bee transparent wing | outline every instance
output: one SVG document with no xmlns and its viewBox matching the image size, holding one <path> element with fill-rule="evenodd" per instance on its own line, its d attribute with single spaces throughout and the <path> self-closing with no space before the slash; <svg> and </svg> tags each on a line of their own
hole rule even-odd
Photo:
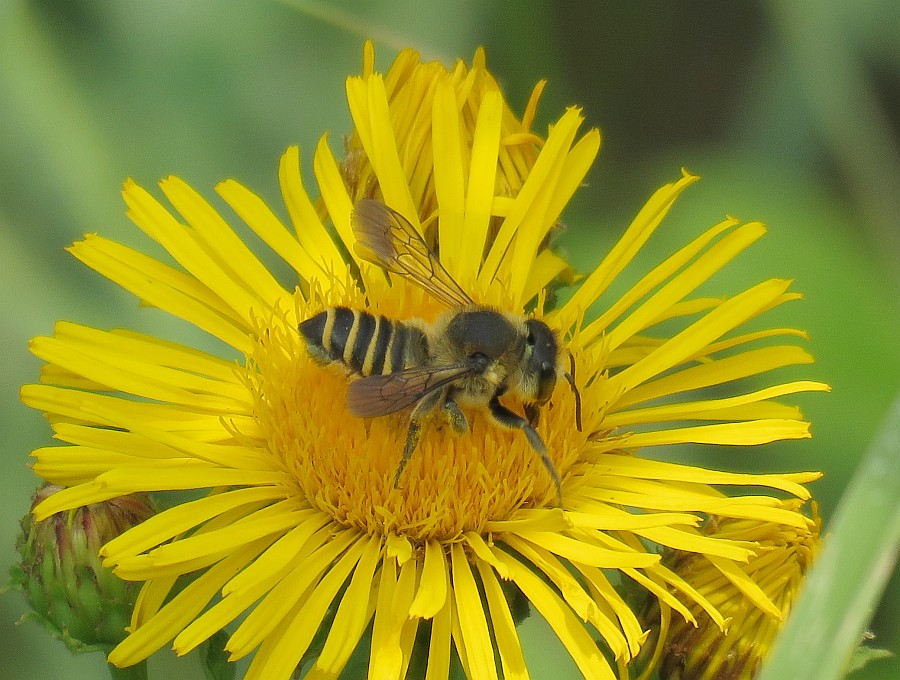
<svg viewBox="0 0 900 680">
<path fill-rule="evenodd" d="M 416 403 L 428 394 L 472 373 L 472 368 L 462 364 L 455 365 L 411 368 L 392 373 L 368 376 L 354 381 L 348 386 L 347 402 L 350 413 L 357 417 L 379 417 L 399 411 Z"/>
<path fill-rule="evenodd" d="M 396 211 L 373 199 L 363 199 L 356 203 L 352 218 L 353 230 L 357 240 L 355 250 L 357 255 L 389 271 L 403 275 L 452 308 L 476 304 L 471 298 L 447 272 L 410 222 Z"/>
</svg>

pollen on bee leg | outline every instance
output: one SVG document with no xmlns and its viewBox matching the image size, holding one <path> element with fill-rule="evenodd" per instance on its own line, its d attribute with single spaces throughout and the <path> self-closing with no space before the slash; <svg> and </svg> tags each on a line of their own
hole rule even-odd
<svg viewBox="0 0 900 680">
<path fill-rule="evenodd" d="M 465 415 L 460 408 L 456 401 L 452 399 L 446 399 L 442 406 L 442 411 L 453 432 L 457 434 L 463 434 L 467 432 L 469 428 L 468 421 Z"/>
</svg>

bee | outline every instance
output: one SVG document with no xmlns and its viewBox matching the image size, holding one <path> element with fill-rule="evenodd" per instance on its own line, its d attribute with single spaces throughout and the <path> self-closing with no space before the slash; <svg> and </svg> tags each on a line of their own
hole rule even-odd
<svg viewBox="0 0 900 680">
<path fill-rule="evenodd" d="M 374 199 L 362 199 L 356 204 L 352 219 L 357 255 L 420 286 L 450 308 L 431 325 L 415 320 L 396 320 L 364 310 L 333 306 L 298 324 L 311 357 L 322 366 L 336 361 L 358 377 L 348 385 L 347 402 L 351 415 L 364 418 L 380 417 L 412 407 L 404 450 L 394 478 L 395 488 L 418 444 L 426 417 L 440 410 L 456 434 L 467 433 L 470 425 L 459 404 L 485 408 L 493 421 L 503 427 L 521 430 L 553 480 L 559 505 L 562 497 L 560 477 L 536 428 L 542 406 L 547 403 L 560 376 L 568 380 L 576 399 L 576 425 L 581 431 L 581 402 L 574 378 L 574 358 L 570 355 L 570 372 L 562 367 L 562 351 L 556 334 L 544 322 L 476 303 L 445 269 L 410 222 L 399 213 Z M 518 397 L 523 403 L 524 416 L 514 412 L 499 401 L 505 395 Z"/>
</svg>

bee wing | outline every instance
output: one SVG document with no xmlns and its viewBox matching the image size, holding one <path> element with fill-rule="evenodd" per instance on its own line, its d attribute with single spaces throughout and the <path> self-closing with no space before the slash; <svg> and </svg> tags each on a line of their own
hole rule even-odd
<svg viewBox="0 0 900 680">
<path fill-rule="evenodd" d="M 452 308 L 476 304 L 471 298 L 447 272 L 410 222 L 396 211 L 373 199 L 363 199 L 356 204 L 352 219 L 353 228 L 357 241 L 354 249 L 361 258 L 378 265 L 388 271 L 403 275 Z"/>
<path fill-rule="evenodd" d="M 358 379 L 349 384 L 347 395 L 347 402 L 350 413 L 357 417 L 378 417 L 399 411 L 416 403 L 428 394 L 445 386 L 473 372 L 472 367 L 462 364 L 443 366 L 415 367 L 387 374 L 374 375 Z"/>
</svg>

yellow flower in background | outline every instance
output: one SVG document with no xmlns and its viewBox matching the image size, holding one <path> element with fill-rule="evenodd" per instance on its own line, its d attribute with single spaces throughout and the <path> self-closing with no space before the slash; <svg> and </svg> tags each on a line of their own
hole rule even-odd
<svg viewBox="0 0 900 680">
<path fill-rule="evenodd" d="M 546 311 L 544 291 L 570 268 L 546 243 L 600 148 L 598 130 L 580 134 L 581 112 L 569 108 L 542 138 L 530 129 L 542 85 L 538 85 L 521 121 L 510 111 L 479 50 L 471 66 L 421 63 L 416 52 L 402 51 L 386 75 L 375 72 L 372 48 L 367 44 L 362 76 L 347 79 L 347 94 L 355 129 L 340 163 L 322 137 L 313 160 L 318 199 L 303 186 L 296 147 L 283 156 L 279 174 L 289 227 L 255 194 L 231 179 L 216 186 L 220 196 L 262 241 L 294 269 L 298 280 L 282 286 L 206 200 L 177 177 L 160 182 L 170 209 L 131 181 L 123 188 L 129 218 L 170 253 L 178 268 L 93 234 L 71 247 L 74 255 L 142 300 L 198 326 L 236 350 L 238 362 L 127 330 L 103 331 L 60 321 L 52 337 L 33 340 L 33 352 L 46 361 L 41 384 L 23 387 L 22 400 L 48 414 L 60 445 L 35 451 L 37 474 L 67 487 L 35 510 L 37 517 L 138 491 L 194 490 L 202 495 L 171 507 L 108 543 L 101 552 L 120 577 L 145 582 L 132 619 L 131 634 L 108 657 L 116 665 L 134 664 L 170 642 L 182 655 L 236 620 L 227 648 L 235 660 L 256 652 L 246 678 L 288 678 L 310 649 L 317 652 L 308 678 L 336 677 L 370 629 L 370 677 L 404 677 L 418 635 L 428 639 L 428 678 L 447 678 L 454 648 L 469 678 L 527 677 L 522 647 L 501 582 L 509 581 L 547 621 L 585 677 L 612 678 L 637 654 L 647 635 L 609 575 L 629 577 L 691 623 L 701 610 L 720 628 L 726 618 L 709 597 L 660 560 L 659 547 L 701 556 L 727 577 L 751 590 L 754 576 L 739 569 L 761 549 L 754 537 L 704 535 L 695 530 L 708 515 L 803 531 L 809 520 L 769 494 L 726 497 L 711 486 L 760 487 L 806 499 L 815 473 L 776 475 L 731 474 L 636 457 L 643 447 L 692 442 L 745 446 L 810 435 L 798 409 L 775 401 L 794 392 L 827 390 L 822 383 L 798 381 L 746 393 L 741 379 L 812 359 L 798 346 L 757 341 L 804 334 L 781 328 L 742 333 L 744 323 L 797 296 L 782 279 L 765 281 L 728 299 L 695 298 L 693 291 L 765 232 L 763 225 L 725 219 L 665 260 L 619 299 L 594 306 L 655 230 L 679 195 L 697 178 L 688 174 L 656 191 L 617 244 L 563 305 Z M 562 383 L 542 410 L 538 431 L 562 480 L 562 508 L 549 475 L 521 432 L 500 428 L 479 409 L 468 409 L 469 432 L 457 435 L 437 422 L 427 427 L 398 488 L 393 479 L 406 437 L 407 417 L 354 418 L 346 408 L 347 376 L 310 359 L 297 324 L 338 304 L 395 318 L 433 321 L 446 308 L 401 276 L 390 274 L 355 255 L 351 213 L 360 198 L 376 198 L 410 220 L 449 273 L 475 301 L 517 314 L 530 310 L 555 330 L 574 359 L 585 422 L 578 431 L 574 394 Z M 654 333 L 659 323 L 676 320 L 683 329 L 673 334 Z M 715 386 L 716 396 L 696 395 Z"/>
<path fill-rule="evenodd" d="M 694 587 L 730 621 L 725 632 L 713 624 L 709 617 L 695 605 L 690 608 L 700 624 L 696 627 L 688 624 L 681 617 L 673 617 L 664 604 L 661 609 L 661 678 L 684 680 L 752 680 L 756 675 L 777 634 L 788 614 L 819 548 L 821 522 L 813 505 L 813 517 L 805 528 L 797 528 L 753 520 L 712 520 L 703 532 L 705 536 L 740 541 L 751 541 L 757 545 L 756 554 L 748 563 L 736 566 L 755 587 L 745 588 L 745 580 L 732 578 L 703 555 L 678 553 L 665 560 L 672 570 Z M 785 509 L 799 510 L 801 504 L 795 500 L 784 502 Z"/>
</svg>

